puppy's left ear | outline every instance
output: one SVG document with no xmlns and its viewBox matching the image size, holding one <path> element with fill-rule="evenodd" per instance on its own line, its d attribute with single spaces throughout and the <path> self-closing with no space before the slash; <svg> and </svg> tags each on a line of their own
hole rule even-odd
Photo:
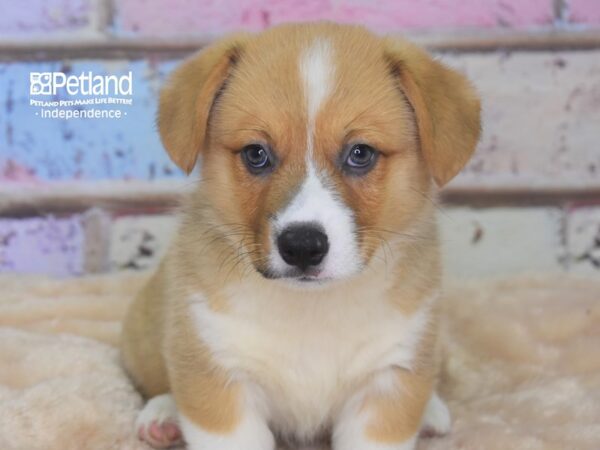
<svg viewBox="0 0 600 450">
<path fill-rule="evenodd" d="M 415 113 L 419 136 L 421 150 L 433 178 L 440 187 L 450 181 L 466 164 L 474 151 L 480 136 L 480 100 L 475 90 L 466 77 L 436 61 L 425 51 L 406 41 L 388 38 L 385 42 L 386 56 L 394 75 L 398 77 L 402 90 L 408 99 Z"/>
<path fill-rule="evenodd" d="M 245 44 L 250 39 L 248 34 L 236 34 L 223 39 L 192 56 L 176 69 L 167 82 L 160 95 L 160 101 L 157 121 L 161 140 L 173 162 L 188 174 L 192 171 L 200 152 L 204 146 L 210 112 L 218 92 L 222 87 L 241 53 Z"/>
</svg>

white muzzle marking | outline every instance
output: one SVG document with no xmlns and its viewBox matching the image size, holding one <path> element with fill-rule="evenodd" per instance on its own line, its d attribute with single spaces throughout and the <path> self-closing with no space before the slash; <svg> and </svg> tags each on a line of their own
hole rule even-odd
<svg viewBox="0 0 600 450">
<path fill-rule="evenodd" d="M 320 108 L 330 95 L 334 87 L 334 79 L 335 69 L 332 56 L 333 50 L 328 40 L 317 40 L 300 56 L 299 66 L 307 107 L 307 154 L 306 159 L 307 175 L 300 189 L 294 198 L 272 221 L 272 251 L 270 257 L 271 270 L 278 276 L 285 276 L 291 269 L 278 252 L 276 243 L 278 234 L 291 225 L 309 222 L 320 226 L 328 237 L 329 251 L 317 268 L 315 279 L 337 279 L 356 273 L 362 265 L 357 244 L 354 216 L 351 209 L 346 206 L 332 187 L 327 185 L 324 175 L 319 172 L 314 163 L 314 138 L 315 122 Z"/>
</svg>

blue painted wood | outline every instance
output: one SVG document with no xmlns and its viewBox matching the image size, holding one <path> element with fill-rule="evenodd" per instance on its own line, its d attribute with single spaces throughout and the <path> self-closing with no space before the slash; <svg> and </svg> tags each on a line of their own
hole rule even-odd
<svg viewBox="0 0 600 450">
<path fill-rule="evenodd" d="M 0 63 L 0 174 L 4 174 L 4 179 L 25 176 L 41 180 L 69 180 L 136 179 L 147 180 L 182 177 L 182 173 L 171 163 L 160 142 L 155 125 L 155 115 L 159 88 L 168 73 L 178 62 L 166 61 L 153 63 L 146 61 L 97 61 L 79 60 L 70 64 L 61 62 Z M 38 114 L 41 108 L 30 105 L 29 80 L 30 72 L 50 72 L 55 71 L 77 75 L 91 71 L 96 75 L 124 75 L 132 70 L 133 86 L 133 105 L 118 107 L 128 115 L 118 119 L 63 119 L 41 118 Z M 83 95 L 63 95 L 43 97 L 30 97 L 39 100 L 72 100 L 91 98 Z M 115 108 L 111 105 L 85 105 L 78 108 Z"/>
</svg>

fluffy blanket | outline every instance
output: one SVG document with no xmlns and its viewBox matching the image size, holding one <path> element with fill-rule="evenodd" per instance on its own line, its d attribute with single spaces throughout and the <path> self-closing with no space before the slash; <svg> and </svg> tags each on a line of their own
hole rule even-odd
<svg viewBox="0 0 600 450">
<path fill-rule="evenodd" d="M 547 276 L 455 284 L 449 283 L 445 304 L 446 316 L 442 336 L 445 358 L 440 391 L 448 402 L 454 418 L 453 432 L 446 437 L 421 439 L 419 450 L 450 449 L 496 450 L 519 449 L 600 449 L 600 280 Z M 142 402 L 120 367 L 116 347 L 121 319 L 129 301 L 146 277 L 121 275 L 65 281 L 6 276 L 0 279 L 0 450 L 147 449 L 133 434 L 133 422 Z"/>
</svg>

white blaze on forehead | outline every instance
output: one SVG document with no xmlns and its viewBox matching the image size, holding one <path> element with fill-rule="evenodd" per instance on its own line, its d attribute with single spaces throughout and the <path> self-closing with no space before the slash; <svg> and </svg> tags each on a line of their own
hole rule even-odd
<svg viewBox="0 0 600 450">
<path fill-rule="evenodd" d="M 330 94 L 333 86 L 335 69 L 333 61 L 333 51 L 330 42 L 326 40 L 315 40 L 308 49 L 301 54 L 300 61 L 300 70 L 307 106 L 307 149 L 309 158 L 312 151 L 312 146 L 315 120 L 321 106 Z"/>
<path fill-rule="evenodd" d="M 311 222 L 317 224 L 324 229 L 329 241 L 329 250 L 321 266 L 321 278 L 337 278 L 356 273 L 361 266 L 360 256 L 356 240 L 354 219 L 352 210 L 346 206 L 334 189 L 324 181 L 324 175 L 320 174 L 313 161 L 313 144 L 315 123 L 319 110 L 330 95 L 334 85 L 335 68 L 333 62 L 333 50 L 328 40 L 316 40 L 301 54 L 299 65 L 307 108 L 307 154 L 306 159 L 307 175 L 298 192 L 291 202 L 275 218 L 273 225 L 273 239 L 290 224 Z M 277 246 L 273 245 L 270 260 L 272 268 L 279 272 L 285 272 L 288 267 L 277 251 Z"/>
</svg>

